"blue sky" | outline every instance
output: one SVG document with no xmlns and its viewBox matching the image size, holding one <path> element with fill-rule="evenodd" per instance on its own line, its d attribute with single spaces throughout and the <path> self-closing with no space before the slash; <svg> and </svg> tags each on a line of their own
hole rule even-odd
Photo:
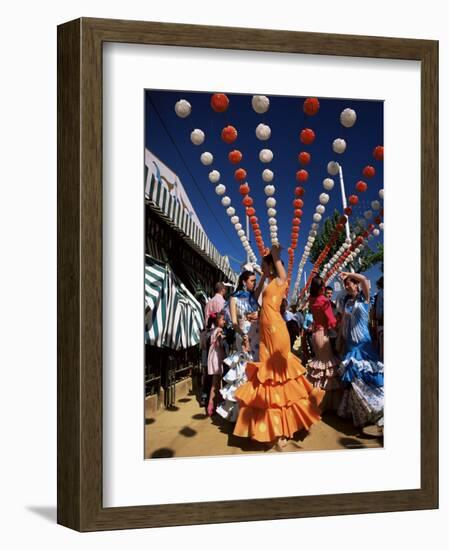
<svg viewBox="0 0 449 550">
<path fill-rule="evenodd" d="M 372 151 L 376 145 L 383 145 L 383 102 L 365 100 L 320 98 L 320 111 L 314 116 L 305 115 L 302 108 L 305 97 L 269 96 L 270 108 L 266 114 L 257 114 L 251 107 L 251 94 L 227 94 L 230 101 L 228 110 L 224 113 L 216 113 L 210 106 L 211 92 L 167 91 L 146 90 L 145 95 L 145 145 L 178 175 L 206 232 L 221 254 L 229 255 L 232 267 L 237 271 L 246 257 L 245 252 L 208 175 L 213 168 L 221 173 L 221 179 L 241 221 L 245 218 L 239 187 L 233 176 L 235 169 L 242 166 L 247 172 L 247 177 L 265 243 L 270 244 L 264 190 L 265 183 L 261 176 L 263 169 L 268 168 L 274 172 L 275 195 L 280 242 L 286 249 L 289 245 L 291 228 L 296 171 L 302 167 L 297 158 L 299 151 L 308 151 L 313 158 L 307 167 L 309 178 L 305 185 L 303 215 L 295 259 L 294 278 L 305 245 L 319 195 L 324 191 L 321 181 L 328 176 L 327 163 L 331 160 L 339 161 L 343 169 L 347 197 L 354 192 L 356 183 L 360 178 L 368 183 L 368 190 L 359 196 L 359 203 L 353 210 L 352 219 L 362 216 L 383 186 L 383 163 L 373 160 Z M 337 175 L 322 222 L 337 209 L 342 212 L 341 197 Z M 342 127 L 339 119 L 341 111 L 348 107 L 357 112 L 357 123 L 351 128 Z M 229 124 L 238 130 L 238 139 L 231 146 L 221 141 L 221 129 Z M 192 115 L 183 119 L 176 115 L 174 105 L 180 99 L 186 99 L 192 106 Z M 299 139 L 299 133 L 304 127 L 312 128 L 317 136 L 313 145 L 303 145 Z M 255 129 L 260 122 L 269 125 L 272 133 L 268 141 L 260 141 L 255 134 Z M 191 144 L 190 133 L 195 127 L 204 131 L 206 136 L 205 142 L 199 146 Z M 242 162 L 237 166 L 229 163 L 227 156 L 231 149 L 239 149 L 243 154 Z M 333 152 L 332 141 L 337 138 L 344 138 L 347 144 L 346 152 L 340 155 Z M 272 149 L 274 156 L 272 163 L 264 164 L 259 160 L 259 151 L 264 148 Z M 207 150 L 215 156 L 212 166 L 204 166 L 200 161 L 200 154 Z M 363 179 L 362 170 L 368 163 L 376 168 L 375 178 Z M 366 273 L 373 283 L 381 274 L 378 265 Z M 383 232 L 369 243 L 371 247 L 382 241 Z M 308 261 L 305 269 L 308 274 L 312 266 Z M 257 253 L 257 248 L 253 242 L 253 250 Z M 253 92 L 263 95 L 263 91 Z"/>
</svg>

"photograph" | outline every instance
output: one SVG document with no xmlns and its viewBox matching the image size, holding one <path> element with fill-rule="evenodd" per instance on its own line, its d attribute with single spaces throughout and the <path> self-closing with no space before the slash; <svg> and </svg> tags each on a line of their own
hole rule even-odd
<svg viewBox="0 0 449 550">
<path fill-rule="evenodd" d="M 251 93 L 144 89 L 144 116 L 143 187 L 145 210 L 142 291 L 142 325 L 145 354 L 143 372 L 145 428 L 144 439 L 145 459 L 218 456 L 288 452 L 365 450 L 370 453 L 382 447 L 389 420 L 384 418 L 384 274 L 384 102 L 379 99 L 273 95 L 256 89 Z"/>
</svg>

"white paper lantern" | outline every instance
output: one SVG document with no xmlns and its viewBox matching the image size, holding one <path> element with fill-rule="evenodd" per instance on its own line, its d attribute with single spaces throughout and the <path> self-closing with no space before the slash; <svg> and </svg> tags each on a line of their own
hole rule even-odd
<svg viewBox="0 0 449 550">
<path fill-rule="evenodd" d="M 274 217 L 270 217 L 268 220 L 269 225 L 276 225 L 277 223 L 275 218 Z"/>
<path fill-rule="evenodd" d="M 267 213 L 268 216 L 271 217 L 275 217 L 277 213 L 276 209 L 272 208 L 268 208 Z"/>
<path fill-rule="evenodd" d="M 376 228 L 372 231 L 374 232 L 372 233 L 374 237 L 375 237 L 379 236 L 380 232 L 380 230 Z"/>
<path fill-rule="evenodd" d="M 384 197 L 384 189 L 380 189 L 379 192 L 379 196 L 383 201 Z"/>
<path fill-rule="evenodd" d="M 263 95 L 254 95 L 252 98 L 252 106 L 255 112 L 259 114 L 262 114 L 268 111 L 270 103 L 269 98 Z"/>
<path fill-rule="evenodd" d="M 219 195 L 224 195 L 225 191 L 226 193 L 226 187 L 222 184 L 220 184 L 215 187 L 215 192 Z M 229 203 L 227 204 L 230 204 L 230 200 L 229 198 Z"/>
<path fill-rule="evenodd" d="M 276 199 L 273 197 L 268 197 L 270 198 L 266 199 L 266 204 L 267 208 L 275 207 L 276 205 Z"/>
<path fill-rule="evenodd" d="M 339 251 L 337 251 L 336 254 L 337 257 L 340 257 L 342 253 Z"/>
<path fill-rule="evenodd" d="M 316 237 L 317 233 L 317 231 L 315 230 L 310 230 L 309 232 L 309 236 L 311 236 Z"/>
<path fill-rule="evenodd" d="M 272 181 L 274 177 L 274 173 L 270 170 L 269 169 L 265 169 L 262 173 L 262 179 L 266 182 L 270 182 Z"/>
<path fill-rule="evenodd" d="M 312 223 L 311 225 L 311 229 L 313 230 L 317 230 L 319 226 L 319 224 L 317 223 Z"/>
<path fill-rule="evenodd" d="M 230 197 L 226 196 L 221 199 L 222 206 L 223 205 L 225 207 L 229 206 L 231 204 L 231 200 Z M 217 188 L 216 190 L 217 194 L 221 194 L 222 193 L 218 193 Z"/>
<path fill-rule="evenodd" d="M 214 156 L 210 153 L 207 151 L 203 153 L 200 158 L 202 164 L 204 164 L 204 166 L 208 166 L 214 162 Z"/>
<path fill-rule="evenodd" d="M 191 107 L 190 103 L 186 100 L 184 99 L 180 99 L 182 100 L 177 101 L 175 105 L 175 111 L 177 115 L 181 118 L 185 118 L 191 114 Z"/>
<path fill-rule="evenodd" d="M 373 212 L 370 210 L 368 210 L 364 212 L 364 216 L 366 220 L 372 219 L 373 215 Z"/>
<path fill-rule="evenodd" d="M 238 230 L 242 229 L 242 225 L 241 223 L 237 223 L 235 224 L 235 228 L 238 232 Z"/>
<path fill-rule="evenodd" d="M 326 205 L 329 201 L 330 198 L 328 194 L 325 193 L 321 193 L 319 197 L 319 201 L 322 205 Z"/>
<path fill-rule="evenodd" d="M 277 233 L 278 229 L 277 225 L 275 224 L 271 225 L 270 226 L 270 232 L 272 232 Z"/>
<path fill-rule="evenodd" d="M 358 255 L 360 252 L 361 251 L 359 247 L 358 247 L 355 249 L 355 253 Z"/>
<path fill-rule="evenodd" d="M 270 138 L 271 134 L 271 128 L 267 125 L 261 123 L 256 127 L 255 134 L 256 132 L 256 137 L 260 140 L 267 140 Z"/>
<path fill-rule="evenodd" d="M 333 142 L 332 148 L 335 153 L 340 154 L 344 153 L 346 149 L 346 144 L 345 140 L 341 138 L 336 138 Z"/>
<path fill-rule="evenodd" d="M 314 222 L 318 223 L 320 222 L 322 218 L 321 214 L 317 213 L 316 212 L 313 216 L 313 218 Z"/>
<path fill-rule="evenodd" d="M 305 245 L 305 249 L 306 251 L 310 251 L 311 248 L 310 245 L 306 244 L 308 245 Z"/>
<path fill-rule="evenodd" d="M 216 182 L 217 184 L 220 179 L 220 172 L 216 170 L 214 170 L 209 173 L 209 178 L 210 182 L 215 184 Z"/>
<path fill-rule="evenodd" d="M 325 178 L 323 181 L 323 186 L 326 191 L 330 191 L 333 189 L 334 185 L 334 180 L 330 178 Z"/>
<path fill-rule="evenodd" d="M 259 153 L 259 160 L 264 163 L 268 163 L 272 161 L 273 159 L 273 152 L 269 149 L 262 149 Z"/>
<path fill-rule="evenodd" d="M 270 196 L 274 195 L 275 191 L 275 186 L 271 185 L 268 185 L 264 187 L 264 191 L 266 195 L 266 196 Z"/>
<path fill-rule="evenodd" d="M 379 201 L 375 200 L 371 202 L 371 205 L 372 209 L 376 211 L 380 209 L 381 205 Z"/>
<path fill-rule="evenodd" d="M 240 237 L 240 240 L 243 242 L 247 241 L 247 239 L 245 235 L 244 235 Z"/>
<path fill-rule="evenodd" d="M 346 250 L 348 249 L 350 245 L 349 244 L 345 242 L 346 243 L 342 243 L 344 244 L 342 245 L 345 250 Z"/>
<path fill-rule="evenodd" d="M 380 223 L 379 226 L 379 228 L 382 232 L 384 229 L 384 223 Z"/>
<path fill-rule="evenodd" d="M 237 216 L 232 216 L 230 220 L 233 225 L 236 225 L 239 221 L 239 217 Z M 238 229 L 237 227 L 236 229 Z"/>
<path fill-rule="evenodd" d="M 230 215 L 230 217 L 235 215 L 235 208 L 231 206 L 226 209 L 226 212 L 229 217 Z"/>
<path fill-rule="evenodd" d="M 325 207 L 321 204 L 316 207 L 316 212 L 321 213 L 319 214 L 323 214 L 325 211 Z"/>
<path fill-rule="evenodd" d="M 205 135 L 203 131 L 199 129 L 194 129 L 191 133 L 190 137 L 191 141 L 194 145 L 202 145 L 205 139 Z"/>
<path fill-rule="evenodd" d="M 352 127 L 355 123 L 357 119 L 357 117 L 356 113 L 353 109 L 347 108 L 341 112 L 340 117 L 340 121 L 343 126 L 347 128 L 348 128 Z"/>
<path fill-rule="evenodd" d="M 245 235 L 245 231 L 242 229 L 238 231 L 237 230 L 237 235 L 240 237 L 244 235 Z"/>
<path fill-rule="evenodd" d="M 327 165 L 327 170 L 330 175 L 335 176 L 339 173 L 339 166 L 338 162 L 334 161 L 330 161 Z"/>
</svg>

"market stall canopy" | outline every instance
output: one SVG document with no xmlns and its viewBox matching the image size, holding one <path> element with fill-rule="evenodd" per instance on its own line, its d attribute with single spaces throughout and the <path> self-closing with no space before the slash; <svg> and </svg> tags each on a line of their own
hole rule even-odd
<svg viewBox="0 0 449 550">
<path fill-rule="evenodd" d="M 145 153 L 145 199 L 148 205 L 161 216 L 197 251 L 207 260 L 223 272 L 231 281 L 236 282 L 237 276 L 231 267 L 227 256 L 222 256 L 211 242 L 204 231 L 181 182 L 177 175 L 173 172 L 159 159 L 150 151 L 146 148 Z"/>
<path fill-rule="evenodd" d="M 200 332 L 204 325 L 204 318 L 202 306 L 174 273 L 168 265 L 158 261 L 146 254 L 145 261 L 145 337 L 146 343 L 162 348 L 167 348 L 176 350 L 189 348 L 199 343 L 200 339 Z"/>
</svg>

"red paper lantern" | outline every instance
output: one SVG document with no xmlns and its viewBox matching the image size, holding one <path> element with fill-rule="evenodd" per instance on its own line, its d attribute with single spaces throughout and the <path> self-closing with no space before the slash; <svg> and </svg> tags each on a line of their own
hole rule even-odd
<svg viewBox="0 0 449 550">
<path fill-rule="evenodd" d="M 298 218 L 294 218 L 292 221 L 292 225 L 297 226 L 301 225 L 300 224 L 300 222 Z"/>
<path fill-rule="evenodd" d="M 249 196 L 245 196 L 243 200 L 242 201 L 243 205 L 247 207 L 251 207 L 253 203 L 253 199 Z"/>
<path fill-rule="evenodd" d="M 363 176 L 366 178 L 370 178 L 374 177 L 376 172 L 374 167 L 370 165 L 368 165 L 364 167 L 363 172 Z"/>
<path fill-rule="evenodd" d="M 255 209 L 252 207 L 248 207 L 250 208 L 246 208 L 246 215 L 250 217 L 254 215 L 255 215 Z"/>
<path fill-rule="evenodd" d="M 301 209 L 297 208 L 294 211 L 294 216 L 299 218 L 300 217 L 302 216 L 303 212 Z"/>
<path fill-rule="evenodd" d="M 351 205 L 357 205 L 358 203 L 358 197 L 355 195 L 351 195 L 348 200 Z"/>
<path fill-rule="evenodd" d="M 346 216 L 341 216 L 339 219 L 338 223 L 343 224 L 344 224 L 348 221 L 347 220 Z"/>
<path fill-rule="evenodd" d="M 307 115 L 312 116 L 316 115 L 318 113 L 320 106 L 318 99 L 313 97 L 314 98 L 308 98 L 304 101 L 303 106 L 303 110 Z"/>
<path fill-rule="evenodd" d="M 297 245 L 297 242 L 293 243 L 292 244 L 292 248 L 295 249 L 296 249 Z"/>
<path fill-rule="evenodd" d="M 344 209 L 344 213 L 349 216 L 350 215 L 352 214 L 352 209 L 351 207 L 347 207 Z"/>
<path fill-rule="evenodd" d="M 234 173 L 234 178 L 238 181 L 242 181 L 246 179 L 247 173 L 243 168 L 238 168 Z"/>
<path fill-rule="evenodd" d="M 302 208 L 303 206 L 303 201 L 300 199 L 296 199 L 293 201 L 293 205 L 295 209 L 298 208 Z"/>
<path fill-rule="evenodd" d="M 300 182 L 306 182 L 308 179 L 309 174 L 308 173 L 306 170 L 303 169 L 296 172 L 296 180 Z"/>
<path fill-rule="evenodd" d="M 355 187 L 358 192 L 364 192 L 367 190 L 368 186 L 364 181 L 361 180 L 357 182 Z"/>
<path fill-rule="evenodd" d="M 257 236 L 261 236 L 261 231 L 260 229 L 256 229 L 255 231 L 254 229 L 254 235 Z"/>
<path fill-rule="evenodd" d="M 362 244 L 364 239 L 362 239 L 364 238 L 360 236 L 358 237 L 357 237 L 355 242 L 358 244 Z"/>
<path fill-rule="evenodd" d="M 238 164 L 242 159 L 242 153 L 238 150 L 233 150 L 229 152 L 228 156 L 228 160 L 233 164 Z"/>
<path fill-rule="evenodd" d="M 294 250 L 290 247 L 288 249 L 288 254 L 290 255 L 294 254 Z"/>
<path fill-rule="evenodd" d="M 363 235 L 364 238 L 367 238 L 369 235 L 369 231 L 364 231 L 362 235 Z"/>
<path fill-rule="evenodd" d="M 220 93 L 216 93 L 212 95 L 211 100 L 211 105 L 212 109 L 216 112 L 225 112 L 228 108 L 229 104 L 229 100 L 227 96 L 224 94 Z"/>
<path fill-rule="evenodd" d="M 223 129 L 221 134 L 222 140 L 226 143 L 230 144 L 234 142 L 237 138 L 238 133 L 235 127 L 229 125 L 224 128 Z"/>
<path fill-rule="evenodd" d="M 252 223 L 253 230 L 256 230 L 260 228 L 259 224 L 257 223 L 253 224 Z"/>
<path fill-rule="evenodd" d="M 303 151 L 298 154 L 298 159 L 301 164 L 306 165 L 310 163 L 311 157 L 310 153 Z"/>
<path fill-rule="evenodd" d="M 295 188 L 295 195 L 298 196 L 303 196 L 305 192 L 305 189 L 302 187 L 299 186 Z"/>
<path fill-rule="evenodd" d="M 250 217 L 249 220 L 252 224 L 254 224 L 258 222 L 258 218 L 257 217 L 253 215 L 253 216 Z"/>
<path fill-rule="evenodd" d="M 384 147 L 379 145 L 374 148 L 373 155 L 374 159 L 378 161 L 382 161 L 384 157 Z"/>
<path fill-rule="evenodd" d="M 299 227 L 295 226 L 296 227 L 292 227 L 292 234 L 296 234 L 296 236 L 299 232 Z"/>
<path fill-rule="evenodd" d="M 250 191 L 250 186 L 246 183 L 241 185 L 240 184 L 239 191 L 241 195 L 247 195 Z"/>
<path fill-rule="evenodd" d="M 302 130 L 300 134 L 300 138 L 301 142 L 307 145 L 309 145 L 313 143 L 315 139 L 315 134 L 313 130 L 309 128 L 306 128 Z"/>
<path fill-rule="evenodd" d="M 380 224 L 381 222 L 382 221 L 380 216 L 377 216 L 374 220 L 376 224 Z"/>
<path fill-rule="evenodd" d="M 370 225 L 369 223 L 368 230 L 371 231 L 375 228 L 375 225 L 371 223 Z"/>
</svg>

